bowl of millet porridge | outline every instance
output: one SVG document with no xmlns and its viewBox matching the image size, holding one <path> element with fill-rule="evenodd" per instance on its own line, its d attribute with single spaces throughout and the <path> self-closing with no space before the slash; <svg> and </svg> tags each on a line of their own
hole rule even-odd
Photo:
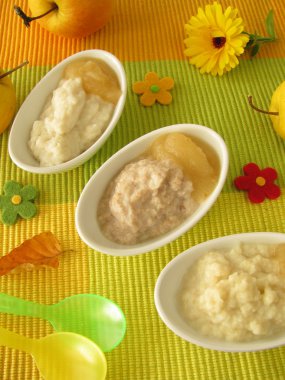
<svg viewBox="0 0 285 380">
<path fill-rule="evenodd" d="M 165 266 L 158 277 L 154 292 L 155 304 L 159 315 L 165 324 L 177 335 L 188 342 L 210 349 L 227 352 L 236 352 L 257 351 L 277 347 L 285 344 L 285 234 L 272 232 L 254 232 L 226 236 L 204 242 L 190 248 L 177 256 Z"/>
<path fill-rule="evenodd" d="M 106 51 L 93 49 L 82 51 L 66 58 L 49 71 L 30 92 L 20 108 L 15 118 L 10 131 L 8 147 L 9 154 L 13 162 L 19 167 L 29 172 L 44 174 L 63 172 L 74 168 L 82 164 L 93 156 L 105 142 L 117 124 L 123 110 L 127 92 L 126 75 L 122 64 L 114 55 Z"/>
<path fill-rule="evenodd" d="M 111 255 L 132 255 L 149 252 L 174 240 L 194 226 L 204 215 L 214 203 L 221 191 L 227 174 L 228 166 L 228 154 L 226 146 L 222 138 L 214 131 L 207 127 L 191 124 L 182 124 L 164 127 L 153 131 L 128 144 L 103 164 L 91 178 L 83 190 L 76 209 L 76 228 L 82 240 L 93 249 Z"/>
</svg>

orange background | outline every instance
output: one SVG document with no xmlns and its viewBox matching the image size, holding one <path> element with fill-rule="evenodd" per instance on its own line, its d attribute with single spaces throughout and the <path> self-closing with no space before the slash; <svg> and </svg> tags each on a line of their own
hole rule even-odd
<svg viewBox="0 0 285 380">
<path fill-rule="evenodd" d="M 30 28 L 25 27 L 22 20 L 15 14 L 10 2 L 2 0 L 0 4 L 0 15 L 7 15 L 7 20 L 2 19 L 0 25 L 1 42 L 0 47 L 0 65 L 4 68 L 15 66 L 27 58 L 32 66 L 54 65 L 66 57 L 76 52 L 92 48 L 104 49 L 111 52 L 124 61 L 175 60 L 185 59 L 183 52 L 184 26 L 191 16 L 196 14 L 198 7 L 212 2 L 205 0 L 183 0 L 178 3 L 173 0 L 133 0 L 130 8 L 128 0 L 114 0 L 114 10 L 112 19 L 103 29 L 92 35 L 79 39 L 75 38 L 70 39 L 57 36 L 41 28 L 36 21 L 32 22 Z M 278 41 L 272 44 L 266 44 L 258 54 L 257 59 L 265 57 L 281 57 L 280 52 L 285 51 L 285 37 L 284 22 L 281 18 L 281 2 L 263 0 L 255 1 L 231 0 L 231 6 L 238 8 L 240 17 L 244 20 L 246 31 L 251 33 L 255 32 L 266 35 L 265 26 L 265 20 L 269 9 L 274 9 L 274 14 Z M 19 0 L 17 4 L 29 15 L 28 1 Z M 229 6 L 229 1 L 219 1 L 225 7 Z M 14 17 L 8 17 L 9 13 L 14 13 Z M 146 20 L 146 14 L 150 15 Z"/>
</svg>

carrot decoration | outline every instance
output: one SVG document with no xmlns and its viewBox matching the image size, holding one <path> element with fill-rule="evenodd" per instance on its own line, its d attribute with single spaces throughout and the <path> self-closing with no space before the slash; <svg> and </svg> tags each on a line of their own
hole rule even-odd
<svg viewBox="0 0 285 380">
<path fill-rule="evenodd" d="M 58 255 L 62 253 L 61 247 L 59 242 L 57 238 L 52 233 L 48 231 L 39 234 L 25 241 L 19 246 L 15 248 L 10 252 L 6 255 L 0 258 L 0 276 L 4 275 L 18 267 L 23 266 L 29 267 L 36 265 L 43 265 L 52 267 L 57 268 L 59 264 Z"/>
</svg>

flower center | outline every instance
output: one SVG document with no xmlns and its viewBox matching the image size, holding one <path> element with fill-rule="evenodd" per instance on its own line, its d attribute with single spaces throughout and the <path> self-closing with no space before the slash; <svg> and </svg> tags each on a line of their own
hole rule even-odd
<svg viewBox="0 0 285 380">
<path fill-rule="evenodd" d="M 22 201 L 22 199 L 20 195 L 15 195 L 11 198 L 11 202 L 15 205 L 17 205 L 21 203 Z"/>
<path fill-rule="evenodd" d="M 256 178 L 256 184 L 262 187 L 263 186 L 265 185 L 266 181 L 264 178 L 259 176 L 259 177 Z"/>
<path fill-rule="evenodd" d="M 150 89 L 152 93 L 156 93 L 159 92 L 160 88 L 158 85 L 152 85 L 151 84 Z"/>
<path fill-rule="evenodd" d="M 226 37 L 215 37 L 212 39 L 214 47 L 218 49 L 223 47 L 225 45 L 226 41 Z"/>
</svg>

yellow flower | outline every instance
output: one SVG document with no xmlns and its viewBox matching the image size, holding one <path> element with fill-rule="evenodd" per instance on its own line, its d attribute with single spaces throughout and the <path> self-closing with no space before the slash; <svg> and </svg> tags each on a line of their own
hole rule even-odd
<svg viewBox="0 0 285 380">
<path fill-rule="evenodd" d="M 165 77 L 160 79 L 155 72 L 150 72 L 145 75 L 144 81 L 135 82 L 132 87 L 133 91 L 137 94 L 142 94 L 140 98 L 140 102 L 145 106 L 152 106 L 156 101 L 163 105 L 167 105 L 171 103 L 172 99 L 172 96 L 168 90 L 172 89 L 174 85 L 174 80 L 169 77 Z"/>
<path fill-rule="evenodd" d="M 197 16 L 193 16 L 185 26 L 186 35 L 185 44 L 186 46 L 185 55 L 189 57 L 189 62 L 199 68 L 201 73 L 210 73 L 215 76 L 216 74 L 222 75 L 226 72 L 237 66 L 239 62 L 237 56 L 243 54 L 245 46 L 249 40 L 249 36 L 243 33 L 244 27 L 242 18 L 237 17 L 238 10 L 229 6 L 223 13 L 221 5 L 215 2 L 211 5 L 206 5 L 205 10 L 199 7 Z"/>
</svg>

